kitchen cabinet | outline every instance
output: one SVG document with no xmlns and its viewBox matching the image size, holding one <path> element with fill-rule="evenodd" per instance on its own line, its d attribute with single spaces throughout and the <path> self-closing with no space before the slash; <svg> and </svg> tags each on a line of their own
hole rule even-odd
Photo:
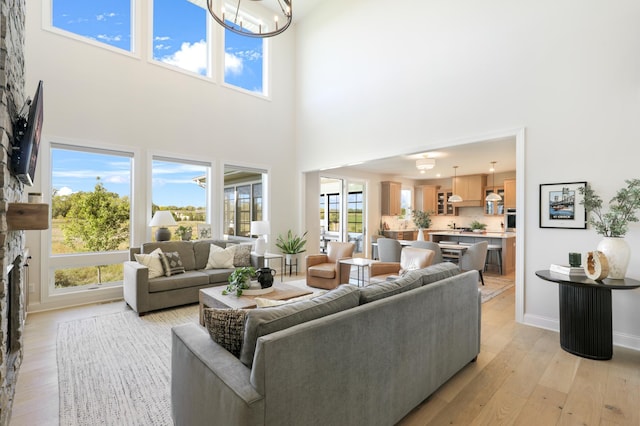
<svg viewBox="0 0 640 426">
<path fill-rule="evenodd" d="M 437 198 L 436 215 L 452 215 L 456 214 L 453 204 L 448 202 L 449 197 L 452 195 L 452 190 L 448 189 L 449 190 L 437 190 Z"/>
<path fill-rule="evenodd" d="M 505 179 L 503 183 L 504 187 L 504 209 L 512 208 L 516 209 L 516 179 Z"/>
<path fill-rule="evenodd" d="M 499 195 L 502 197 L 502 200 L 493 202 L 488 201 L 484 200 L 484 215 L 504 215 L 504 188 L 500 187 L 486 187 L 484 192 L 484 196 L 486 200 L 486 196 L 495 191 Z"/>
<path fill-rule="evenodd" d="M 416 197 L 415 208 L 416 210 L 429 211 L 436 213 L 437 211 L 437 192 L 439 187 L 434 185 L 424 185 L 420 186 L 417 186 L 415 191 Z"/>
<path fill-rule="evenodd" d="M 381 184 L 381 215 L 396 216 L 401 214 L 401 182 L 383 181 Z"/>
<path fill-rule="evenodd" d="M 455 184 L 452 186 L 455 190 L 457 194 L 461 196 L 463 201 L 456 204 L 456 207 L 470 207 L 474 206 L 481 207 L 484 205 L 484 189 L 486 185 L 486 175 L 482 174 L 474 175 L 459 176 L 453 179 Z"/>
<path fill-rule="evenodd" d="M 410 230 L 398 231 L 389 231 L 385 230 L 383 235 L 387 238 L 390 238 L 400 240 L 404 240 L 413 241 L 415 240 L 417 235 L 417 231 Z"/>
</svg>

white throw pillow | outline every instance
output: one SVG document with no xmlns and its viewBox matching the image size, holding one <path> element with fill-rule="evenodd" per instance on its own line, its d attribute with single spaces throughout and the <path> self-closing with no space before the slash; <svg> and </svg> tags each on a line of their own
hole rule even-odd
<svg viewBox="0 0 640 426">
<path fill-rule="evenodd" d="M 159 277 L 165 275 L 160 257 L 160 255 L 162 252 L 160 248 L 157 248 L 149 254 L 133 254 L 137 262 L 147 267 L 149 271 L 148 276 L 149 279 Z"/>
<path fill-rule="evenodd" d="M 223 249 L 216 245 L 211 243 L 210 250 L 207 264 L 205 269 L 229 269 L 234 268 L 234 264 L 235 246 L 231 246 Z"/>
</svg>

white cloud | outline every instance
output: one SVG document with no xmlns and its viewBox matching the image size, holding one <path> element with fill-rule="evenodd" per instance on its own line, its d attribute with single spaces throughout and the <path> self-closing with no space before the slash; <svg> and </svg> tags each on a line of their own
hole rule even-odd
<svg viewBox="0 0 640 426">
<path fill-rule="evenodd" d="M 170 37 L 168 36 L 156 36 L 154 39 L 154 41 L 165 41 L 170 39 Z"/>
<path fill-rule="evenodd" d="M 122 36 L 120 35 L 113 36 L 109 36 L 105 34 L 100 34 L 96 37 L 100 40 L 107 42 L 118 42 L 122 40 Z"/>
<path fill-rule="evenodd" d="M 243 59 L 231 53 L 225 52 L 225 73 L 229 73 L 238 75 L 242 73 L 243 69 Z"/>
<path fill-rule="evenodd" d="M 171 48 L 171 45 L 160 44 L 156 44 L 154 47 L 154 49 L 159 50 L 166 50 Z"/>
<path fill-rule="evenodd" d="M 109 13 L 105 13 L 97 15 L 96 18 L 99 21 L 103 21 L 107 19 L 108 18 L 115 17 L 116 15 L 115 13 L 111 12 Z"/>
<path fill-rule="evenodd" d="M 57 193 L 58 194 L 56 195 L 65 196 L 69 195 L 73 193 L 73 190 L 70 188 L 65 186 L 65 187 L 60 188 Z"/>
<path fill-rule="evenodd" d="M 203 40 L 192 44 L 186 42 L 182 43 L 181 48 L 173 54 L 161 58 L 162 62 L 187 70 L 201 74 L 205 74 L 207 67 L 207 43 Z"/>
</svg>

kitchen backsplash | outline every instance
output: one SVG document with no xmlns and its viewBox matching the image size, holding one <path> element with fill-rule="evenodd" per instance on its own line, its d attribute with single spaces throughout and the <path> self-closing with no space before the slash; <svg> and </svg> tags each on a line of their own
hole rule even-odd
<svg viewBox="0 0 640 426">
<path fill-rule="evenodd" d="M 487 225 L 486 231 L 491 232 L 500 232 L 504 231 L 503 223 L 505 217 L 501 215 L 493 216 L 484 216 L 484 211 L 482 207 L 466 207 L 459 209 L 460 214 L 457 216 L 431 216 L 432 221 L 430 229 L 437 230 L 447 230 L 453 228 L 454 222 L 456 228 L 461 228 L 468 227 L 475 220 Z M 410 218 L 402 219 L 398 216 L 382 216 L 382 222 L 388 224 L 386 229 L 393 230 L 416 229 L 414 222 Z"/>
</svg>

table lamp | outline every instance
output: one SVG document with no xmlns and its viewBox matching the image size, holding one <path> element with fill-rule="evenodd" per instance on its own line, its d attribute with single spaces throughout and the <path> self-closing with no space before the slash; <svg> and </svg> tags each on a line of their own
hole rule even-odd
<svg viewBox="0 0 640 426">
<path fill-rule="evenodd" d="M 254 250 L 257 255 L 263 255 L 266 251 L 266 235 L 270 233 L 270 225 L 268 221 L 251 221 L 250 231 L 251 235 L 258 235 L 258 238 L 255 243 L 255 248 Z"/>
<path fill-rule="evenodd" d="M 152 220 L 151 220 L 148 226 L 155 227 L 159 227 L 156 231 L 156 241 L 169 241 L 171 238 L 171 232 L 167 228 L 167 226 L 176 226 L 177 224 L 170 211 L 163 211 L 159 210 L 154 213 Z"/>
</svg>

